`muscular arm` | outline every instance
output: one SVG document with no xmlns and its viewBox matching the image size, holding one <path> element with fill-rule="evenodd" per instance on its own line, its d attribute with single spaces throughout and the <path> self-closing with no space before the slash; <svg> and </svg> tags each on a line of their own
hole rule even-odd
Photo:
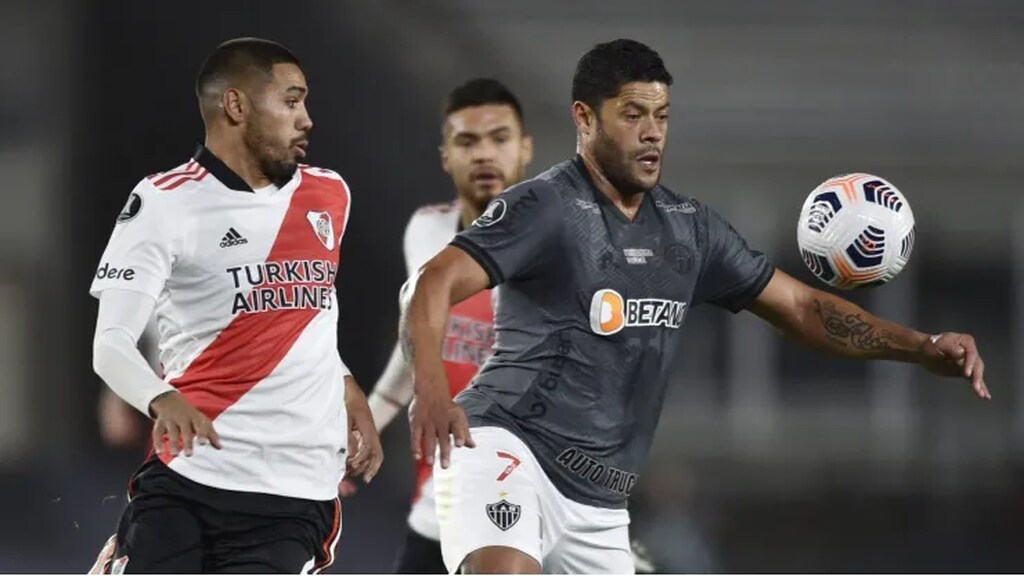
<svg viewBox="0 0 1024 576">
<path fill-rule="evenodd" d="M 846 357 L 869 360 L 874 359 L 893 360 L 916 363 L 937 374 L 968 379 L 978 397 L 985 399 L 991 398 L 984 379 L 985 364 L 979 354 L 973 337 L 968 334 L 946 332 L 933 336 L 875 317 L 847 300 L 810 287 L 777 270 L 763 291 L 748 307 L 751 311 L 771 323 L 796 340 L 815 348 Z"/>
<path fill-rule="evenodd" d="M 895 360 L 909 362 L 919 362 L 918 354 L 922 346 L 930 337 L 926 334 L 873 316 L 848 300 L 813 288 L 778 270 L 763 291 L 750 305 L 749 309 L 781 330 L 788 336 L 816 349 L 850 358 Z"/>
<path fill-rule="evenodd" d="M 474 446 L 465 416 L 450 398 L 441 353 L 445 326 L 450 307 L 490 286 L 490 280 L 484 269 L 470 256 L 460 248 L 448 246 L 426 264 L 403 286 L 402 295 L 403 310 L 400 337 L 407 361 L 412 366 L 415 398 L 410 414 L 412 452 L 417 459 L 424 458 L 428 464 L 433 464 L 435 447 L 440 446 L 441 465 L 447 469 L 450 451 L 449 434 L 454 436 L 456 446 Z"/>
<path fill-rule="evenodd" d="M 429 261 L 403 286 L 402 293 L 403 312 L 400 330 L 402 347 L 407 362 L 412 366 L 416 392 L 420 393 L 424 386 L 438 386 L 438 380 L 443 383 L 443 365 L 441 354 L 445 326 L 450 308 L 456 304 L 487 288 L 489 284 L 488 275 L 476 261 L 461 249 L 448 245 L 439 254 Z"/>
</svg>

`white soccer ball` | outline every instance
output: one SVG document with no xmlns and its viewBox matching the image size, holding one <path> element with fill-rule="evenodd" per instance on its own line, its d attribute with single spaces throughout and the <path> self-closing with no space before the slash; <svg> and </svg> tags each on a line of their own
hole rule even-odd
<svg viewBox="0 0 1024 576">
<path fill-rule="evenodd" d="M 913 249 L 915 220 L 907 199 L 897 188 L 883 178 L 862 172 L 831 177 L 812 191 L 803 205 L 798 223 L 797 238 L 802 258 L 808 267 L 821 281 L 839 289 L 850 289 L 883 284 L 893 279 L 906 265 Z"/>
</svg>

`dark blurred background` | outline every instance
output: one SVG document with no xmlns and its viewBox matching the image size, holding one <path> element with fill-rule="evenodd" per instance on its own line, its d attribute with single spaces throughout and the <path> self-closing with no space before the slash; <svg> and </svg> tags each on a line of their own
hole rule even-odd
<svg viewBox="0 0 1024 576">
<path fill-rule="evenodd" d="M 817 356 L 782 340 L 747 313 L 735 317 L 713 309 L 694 310 L 653 455 L 632 505 L 634 534 L 644 540 L 663 570 L 677 572 L 1019 572 L 1024 570 L 1024 201 L 1024 3 L 1007 0 L 776 0 L 638 1 L 630 0 L 175 2 L 25 0 L 0 3 L 0 92 L 0 435 L 0 572 L 85 572 L 117 519 L 128 479 L 144 448 L 112 449 L 101 444 L 96 415 L 101 382 L 91 371 L 91 339 L 97 305 L 86 292 L 117 213 L 140 177 L 183 163 L 203 136 L 191 84 L 204 57 L 222 40 L 247 34 L 279 40 L 299 55 L 309 80 L 314 128 L 309 162 L 339 171 L 353 187 L 354 210 L 344 242 L 339 280 L 341 353 L 365 388 L 371 387 L 391 350 L 397 327 L 396 293 L 403 279 L 400 232 L 417 205 L 451 199 L 453 190 L 438 165 L 441 99 L 452 86 L 473 75 L 497 76 L 519 94 L 538 150 L 531 175 L 574 153 L 574 131 L 569 114 L 571 74 L 578 56 L 597 42 L 627 35 L 654 46 L 677 78 L 664 183 L 714 206 L 781 267 L 810 282 L 795 246 L 795 222 L 804 197 L 819 182 L 836 173 L 860 171 L 883 175 L 908 195 L 918 221 L 918 243 L 908 268 L 891 285 L 852 295 L 871 310 L 928 331 L 957 330 L 975 333 L 987 360 L 992 403 L 975 400 L 967 387 L 892 362 L 867 365 Z M 344 529 L 333 572 L 386 572 L 401 539 L 412 480 L 406 425 L 400 420 L 383 435 L 388 458 L 379 479 L 344 506 Z"/>
</svg>

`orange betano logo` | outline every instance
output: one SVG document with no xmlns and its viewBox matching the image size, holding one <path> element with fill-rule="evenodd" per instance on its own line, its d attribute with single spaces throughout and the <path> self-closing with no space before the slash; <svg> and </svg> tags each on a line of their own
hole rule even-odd
<svg viewBox="0 0 1024 576">
<path fill-rule="evenodd" d="M 687 302 L 651 298 L 635 299 L 625 299 L 616 291 L 608 288 L 596 291 L 591 301 L 590 320 L 591 327 L 594 332 L 601 335 L 612 335 L 627 327 L 647 327 L 660 326 L 676 329 L 682 325 Z"/>
</svg>

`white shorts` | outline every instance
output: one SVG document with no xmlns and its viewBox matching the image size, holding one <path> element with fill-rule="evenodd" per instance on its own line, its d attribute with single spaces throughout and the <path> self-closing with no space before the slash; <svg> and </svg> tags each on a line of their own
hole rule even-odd
<svg viewBox="0 0 1024 576">
<path fill-rule="evenodd" d="M 436 541 L 440 539 L 440 531 L 436 515 L 434 479 L 431 475 L 420 488 L 420 496 L 412 505 L 408 518 L 408 525 L 413 531 L 426 538 Z"/>
<path fill-rule="evenodd" d="M 514 548 L 536 559 L 545 573 L 603 573 L 634 574 L 628 529 L 629 517 L 627 509 L 607 509 L 580 504 L 565 497 L 553 485 L 525 444 L 511 432 L 498 427 L 477 427 L 470 430 L 477 447 L 453 449 L 450 468 L 442 470 L 438 459 L 434 469 L 437 517 L 439 523 L 443 559 L 450 573 L 455 573 L 469 553 L 484 547 L 501 546 Z"/>
</svg>

